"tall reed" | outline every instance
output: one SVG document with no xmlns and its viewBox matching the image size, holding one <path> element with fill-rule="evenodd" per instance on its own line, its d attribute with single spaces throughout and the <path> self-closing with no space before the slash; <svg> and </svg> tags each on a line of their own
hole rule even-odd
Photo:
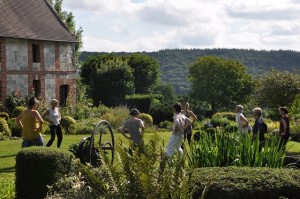
<svg viewBox="0 0 300 199">
<path fill-rule="evenodd" d="M 257 135 L 257 138 L 253 140 L 252 134 L 241 134 L 237 132 L 231 133 L 225 133 L 222 131 L 220 131 L 212 135 L 213 134 L 202 133 L 199 141 L 194 143 L 190 146 L 190 150 L 188 154 L 188 161 L 190 166 L 195 167 L 211 167 L 218 166 L 222 167 L 227 166 L 237 166 L 258 167 L 262 167 L 279 168 L 283 167 L 284 161 L 285 151 L 283 147 L 279 143 L 279 139 L 275 137 L 271 137 L 265 141 L 264 146 L 261 151 L 259 150 L 260 142 Z"/>
</svg>

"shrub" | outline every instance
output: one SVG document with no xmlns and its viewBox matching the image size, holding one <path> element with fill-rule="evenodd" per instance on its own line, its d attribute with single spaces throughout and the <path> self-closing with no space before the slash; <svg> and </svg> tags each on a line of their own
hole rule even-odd
<svg viewBox="0 0 300 199">
<path fill-rule="evenodd" d="M 86 134 L 91 135 L 91 133 L 92 133 L 94 129 L 94 125 L 87 125 L 81 124 L 77 124 L 76 127 L 76 134 Z"/>
<path fill-rule="evenodd" d="M 236 121 L 236 114 L 232 112 L 217 112 L 219 113 L 215 113 L 212 117 L 213 118 L 226 118 L 231 121 Z"/>
<path fill-rule="evenodd" d="M 227 125 L 224 129 L 224 131 L 228 133 L 237 132 L 238 130 L 238 128 L 236 124 L 234 125 Z"/>
<path fill-rule="evenodd" d="M 119 106 L 121 107 L 116 107 L 110 110 L 110 112 L 105 113 L 102 117 L 101 115 L 101 119 L 106 120 L 109 122 L 112 128 L 116 129 L 124 124 L 125 120 L 129 118 L 129 112 L 127 108 L 125 107 Z"/>
<path fill-rule="evenodd" d="M 24 198 L 39 199 L 45 197 L 48 189 L 46 185 L 51 185 L 66 174 L 70 173 L 73 170 L 74 166 L 72 159 L 75 158 L 73 154 L 69 152 L 60 149 L 44 147 L 28 147 L 20 150 L 16 157 L 16 198 L 22 199 Z"/>
<path fill-rule="evenodd" d="M 172 128 L 173 124 L 174 123 L 167 120 L 164 121 L 160 122 L 159 126 L 160 128 L 164 128 L 168 129 Z"/>
<path fill-rule="evenodd" d="M 234 167 L 210 167 L 206 168 L 196 169 L 192 175 L 191 184 L 191 188 L 193 188 L 193 198 L 199 198 L 204 192 L 205 198 L 214 199 L 253 199 L 251 198 L 262 199 L 287 198 L 299 198 L 300 188 L 300 170 L 282 169 L 260 168 Z"/>
<path fill-rule="evenodd" d="M 2 118 L 0 118 L 0 132 L 2 132 L 2 135 L 6 137 L 10 137 L 11 136 L 11 132 L 8 125 L 6 120 Z"/>
<path fill-rule="evenodd" d="M 11 133 L 12 137 L 22 137 L 22 130 L 18 125 L 16 122 L 16 118 L 10 118 L 7 122 L 10 129 L 11 129 Z"/>
<path fill-rule="evenodd" d="M 296 125 L 292 125 L 294 126 L 291 126 L 291 133 L 290 131 L 291 135 L 291 137 L 290 135 L 292 141 L 300 142 L 300 126 Z"/>
<path fill-rule="evenodd" d="M 9 114 L 5 112 L 0 112 L 0 118 L 4 118 L 6 121 L 9 119 Z"/>
<path fill-rule="evenodd" d="M 221 127 L 225 127 L 230 124 L 230 120 L 226 119 L 228 118 L 213 117 L 210 122 L 214 127 L 219 127 L 217 126 Z"/>
<path fill-rule="evenodd" d="M 26 107 L 22 106 L 18 106 L 14 108 L 12 112 L 12 117 L 17 117 L 20 113 L 26 109 Z"/>
<path fill-rule="evenodd" d="M 147 127 L 152 127 L 153 125 L 153 119 L 151 115 L 144 113 L 140 113 L 139 116 L 140 119 L 144 121 L 146 127 L 149 126 Z"/>
<path fill-rule="evenodd" d="M 213 134 L 217 133 L 217 129 L 212 127 L 208 127 L 210 128 L 205 129 L 205 132 L 210 135 L 215 135 Z"/>
<path fill-rule="evenodd" d="M 65 116 L 61 118 L 61 123 L 60 123 L 62 128 L 64 129 L 66 134 L 75 134 L 76 130 L 76 122 L 72 117 L 68 116 Z"/>
</svg>

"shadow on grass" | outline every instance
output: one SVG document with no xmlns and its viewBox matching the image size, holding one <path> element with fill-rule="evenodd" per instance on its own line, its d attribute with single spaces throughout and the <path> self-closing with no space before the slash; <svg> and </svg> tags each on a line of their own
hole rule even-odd
<svg viewBox="0 0 300 199">
<path fill-rule="evenodd" d="M 8 173 L 15 172 L 15 166 L 11 167 L 2 168 L 0 169 L 0 173 Z"/>
<path fill-rule="evenodd" d="M 0 156 L 0 158 L 2 158 L 15 157 L 16 155 L 17 154 L 14 154 L 10 155 L 6 155 Z"/>
</svg>

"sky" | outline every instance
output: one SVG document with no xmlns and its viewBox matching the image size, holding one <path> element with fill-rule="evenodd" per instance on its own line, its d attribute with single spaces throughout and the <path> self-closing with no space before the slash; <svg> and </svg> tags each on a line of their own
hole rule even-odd
<svg viewBox="0 0 300 199">
<path fill-rule="evenodd" d="M 231 48 L 265 50 L 291 50 L 300 51 L 300 0 L 76 0 L 63 0 L 63 10 L 72 12 L 75 17 L 77 27 L 82 27 L 83 31 L 83 46 L 82 50 L 98 52 L 139 52 L 144 51 L 151 52 L 166 49 L 189 49 L 194 48 L 198 49 L 215 48 Z"/>
</svg>

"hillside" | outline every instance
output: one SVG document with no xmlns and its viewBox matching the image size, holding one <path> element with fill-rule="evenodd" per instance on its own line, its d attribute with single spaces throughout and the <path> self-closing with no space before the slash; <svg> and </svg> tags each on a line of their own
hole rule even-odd
<svg viewBox="0 0 300 199">
<path fill-rule="evenodd" d="M 188 69 L 190 64 L 200 57 L 208 55 L 213 55 L 229 59 L 233 59 L 239 61 L 244 64 L 248 68 L 248 72 L 255 76 L 273 68 L 281 70 L 295 71 L 300 73 L 300 52 L 287 50 L 270 51 L 260 50 L 228 49 L 178 49 L 170 50 L 166 49 L 155 52 L 139 52 L 145 54 L 151 56 L 155 58 L 160 62 L 161 66 L 161 77 L 162 81 L 173 84 L 176 90 L 176 94 L 184 94 L 188 92 L 190 88 L 190 85 L 188 81 Z M 83 51 L 80 56 L 80 60 L 83 62 L 87 60 L 88 56 L 98 54 L 97 52 L 87 52 Z M 122 52 L 118 52 L 115 54 L 121 55 L 125 55 L 130 53 Z M 106 54 L 104 51 L 99 54 Z"/>
</svg>

